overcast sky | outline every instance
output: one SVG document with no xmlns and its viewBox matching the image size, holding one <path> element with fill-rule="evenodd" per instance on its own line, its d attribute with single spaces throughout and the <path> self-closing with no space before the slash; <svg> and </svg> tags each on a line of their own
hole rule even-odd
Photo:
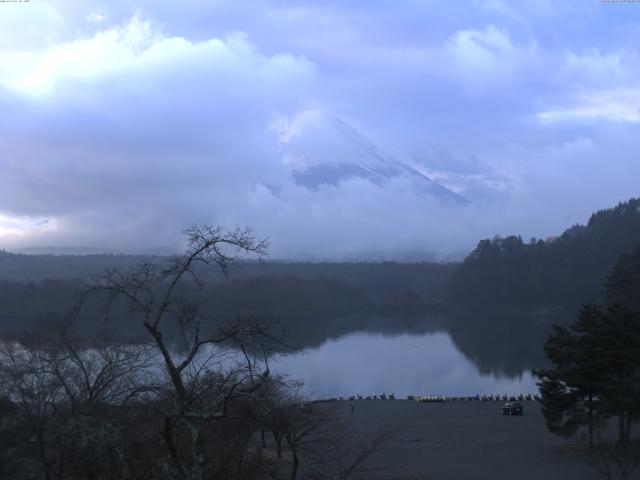
<svg viewBox="0 0 640 480">
<path fill-rule="evenodd" d="M 125 250 L 180 246 L 180 230 L 192 223 L 252 225 L 259 236 L 270 238 L 273 257 L 350 255 L 360 251 L 432 250 L 442 253 L 471 249 L 480 238 L 512 233 L 546 238 L 577 222 L 585 222 L 591 212 L 640 194 L 640 4 L 594 0 L 340 1 L 301 2 L 244 0 L 176 1 L 34 1 L 0 5 L 0 247 L 49 246 L 91 246 Z M 414 193 L 399 181 L 381 185 L 356 178 L 312 191 L 294 184 L 283 158 L 282 125 L 291 125 L 311 111 L 346 120 L 382 149 L 468 199 L 468 206 L 452 208 Z M 323 145 L 314 142 L 315 156 L 322 155 Z"/>
</svg>

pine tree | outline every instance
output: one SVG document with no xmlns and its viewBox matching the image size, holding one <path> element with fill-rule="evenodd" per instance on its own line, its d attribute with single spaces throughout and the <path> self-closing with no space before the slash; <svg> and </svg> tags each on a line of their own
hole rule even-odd
<svg viewBox="0 0 640 480">
<path fill-rule="evenodd" d="M 550 369 L 533 372 L 538 376 L 544 414 L 548 429 L 552 432 L 565 436 L 572 435 L 579 427 L 587 425 L 589 433 L 589 445 L 593 445 L 594 427 L 599 420 L 614 417 L 618 419 L 618 444 L 625 445 L 629 442 L 632 425 L 640 419 L 640 246 L 631 255 L 621 255 L 606 283 L 605 295 L 609 305 L 605 307 L 588 304 L 583 305 L 574 324 L 568 328 L 555 326 L 545 345 L 545 353 L 553 365 Z"/>
<path fill-rule="evenodd" d="M 562 436 L 571 436 L 582 426 L 587 426 L 589 434 L 589 445 L 593 446 L 595 423 L 609 414 L 602 407 L 602 392 L 606 385 L 608 377 L 601 358 L 597 332 L 601 329 L 604 319 L 604 315 L 601 307 L 587 304 L 582 307 L 576 323 L 570 328 L 555 326 L 545 345 L 545 353 L 553 365 L 550 369 L 534 371 L 539 380 L 538 385 L 540 389 L 543 415 L 549 430 Z"/>
</svg>

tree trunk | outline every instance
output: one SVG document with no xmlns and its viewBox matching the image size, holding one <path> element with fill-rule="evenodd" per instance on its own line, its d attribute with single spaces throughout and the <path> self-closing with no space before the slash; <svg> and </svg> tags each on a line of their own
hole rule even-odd
<svg viewBox="0 0 640 480">
<path fill-rule="evenodd" d="M 277 436 L 274 432 L 273 436 L 276 443 L 276 447 L 277 457 L 278 459 L 282 459 L 282 436 L 278 435 Z"/>
<path fill-rule="evenodd" d="M 189 480 L 202 480 L 204 473 L 204 454 L 201 435 L 201 430 L 195 422 L 190 421 L 188 425 L 191 435 L 192 459 L 191 464 L 189 469 L 190 473 Z"/>
<path fill-rule="evenodd" d="M 625 425 L 626 427 L 625 417 L 624 413 L 621 413 L 618 417 L 619 424 L 618 433 L 618 444 L 620 445 L 624 445 L 625 443 Z"/>
<path fill-rule="evenodd" d="M 65 458 L 64 449 L 60 454 L 58 458 L 57 475 L 58 480 L 63 479 L 64 477 L 64 466 L 66 461 Z M 0 478 L 4 478 L 4 477 L 0 475 Z"/>
<path fill-rule="evenodd" d="M 588 422 L 588 440 L 589 450 L 593 449 L 594 443 L 594 430 L 593 399 L 593 395 L 589 392 L 588 399 L 588 415 L 589 419 Z"/>
<path fill-rule="evenodd" d="M 177 448 L 174 441 L 173 434 L 173 422 L 170 416 L 165 416 L 163 430 L 163 436 L 171 457 L 175 465 L 178 467 L 180 466 L 180 460 L 178 454 Z"/>
<path fill-rule="evenodd" d="M 297 450 L 294 443 L 290 442 L 288 442 L 290 448 L 292 453 L 292 462 L 293 460 L 291 475 L 290 480 L 296 480 L 297 476 L 297 473 L 299 465 L 299 460 L 297 452 Z"/>
<path fill-rule="evenodd" d="M 50 480 L 51 478 L 50 471 L 50 467 L 48 463 L 46 458 L 45 441 L 42 434 L 38 434 L 38 448 L 43 468 L 44 480 Z"/>
<path fill-rule="evenodd" d="M 618 444 L 621 446 L 627 446 L 629 442 L 631 432 L 632 420 L 630 412 L 622 412 L 618 417 L 619 424 L 618 437 Z"/>
</svg>

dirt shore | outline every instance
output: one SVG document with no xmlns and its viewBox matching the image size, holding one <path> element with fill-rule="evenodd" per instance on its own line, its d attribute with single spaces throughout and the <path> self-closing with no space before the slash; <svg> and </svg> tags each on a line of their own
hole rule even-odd
<svg viewBox="0 0 640 480">
<path fill-rule="evenodd" d="M 532 401 L 523 402 L 524 416 L 503 416 L 499 413 L 503 402 L 463 402 L 421 403 L 405 400 L 361 400 L 353 402 L 355 406 L 352 414 L 349 401 L 332 402 L 347 426 L 348 435 L 359 438 L 386 427 L 402 427 L 402 432 L 371 460 L 370 466 L 384 467 L 378 478 L 416 480 L 465 480 L 469 479 L 506 480 L 545 480 L 598 479 L 598 475 L 573 452 L 570 443 L 547 432 L 539 404 Z"/>
</svg>

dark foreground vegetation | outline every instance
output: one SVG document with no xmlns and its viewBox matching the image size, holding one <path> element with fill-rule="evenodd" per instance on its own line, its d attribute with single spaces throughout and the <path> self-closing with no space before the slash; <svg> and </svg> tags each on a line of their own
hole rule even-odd
<svg viewBox="0 0 640 480">
<path fill-rule="evenodd" d="M 308 406 L 298 392 L 296 384 L 255 369 L 258 362 L 250 355 L 243 361 L 230 361 L 227 353 L 210 354 L 179 371 L 179 379 L 173 381 L 160 370 L 163 366 L 151 349 L 142 346 L 128 347 L 93 339 L 70 337 L 68 331 L 59 330 L 20 344 L 4 345 L 0 353 L 3 398 L 0 403 L 0 479 L 124 479 L 188 479 L 359 478 L 365 462 L 391 438 L 392 429 L 381 429 L 371 436 L 354 442 L 346 437 L 343 426 L 331 405 Z M 232 329 L 222 334 L 239 342 L 240 329 Z"/>
<path fill-rule="evenodd" d="M 11 479 L 227 479 L 296 478 L 301 471 L 308 478 L 356 478 L 364 461 L 378 449 L 391 433 L 386 431 L 367 439 L 362 446 L 344 447 L 331 409 L 310 409 L 298 395 L 295 384 L 270 374 L 269 357 L 284 344 L 255 317 L 238 317 L 232 322 L 214 324 L 202 322 L 202 312 L 187 292 L 203 285 L 205 267 L 214 265 L 225 272 L 235 260 L 236 253 L 264 256 L 266 244 L 253 238 L 249 230 L 227 231 L 202 225 L 188 230 L 189 248 L 184 255 L 158 262 L 146 261 L 130 269 L 106 271 L 82 296 L 82 301 L 57 328 L 24 337 L 21 342 L 5 341 L 0 350 L 0 374 L 2 394 L 0 432 L 0 477 Z M 112 308 L 129 314 L 129 321 L 138 324 L 146 336 L 131 344 L 115 338 L 81 335 L 74 328 L 84 305 L 97 298 L 103 300 L 108 315 Z M 282 456 L 285 448 L 290 457 L 284 478 Z M 272 459 L 264 454 L 270 443 L 275 454 Z"/>
</svg>

